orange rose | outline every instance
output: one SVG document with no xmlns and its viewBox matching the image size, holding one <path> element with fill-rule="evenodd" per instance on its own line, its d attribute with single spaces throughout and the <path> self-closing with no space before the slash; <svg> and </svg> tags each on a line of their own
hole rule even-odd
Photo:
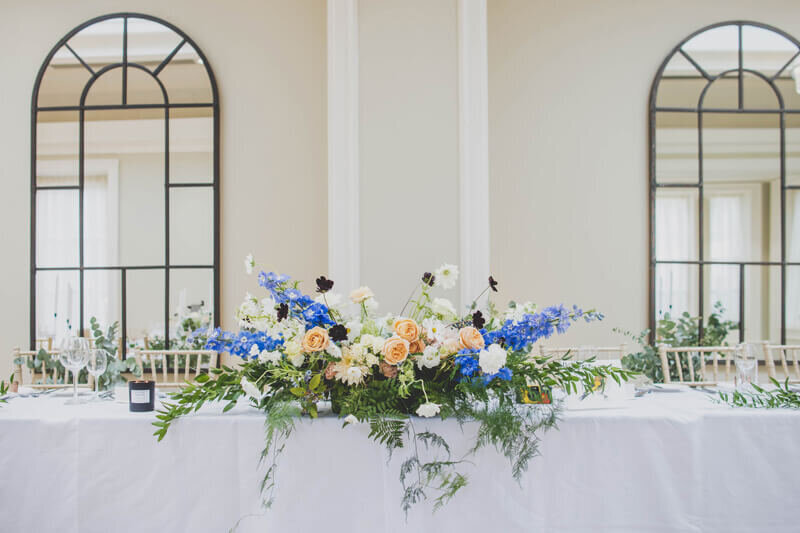
<svg viewBox="0 0 800 533">
<path fill-rule="evenodd" d="M 390 364 L 395 365 L 399 364 L 406 360 L 409 352 L 409 342 L 406 340 L 399 337 L 391 337 L 385 341 L 382 351 L 385 361 Z"/>
<path fill-rule="evenodd" d="M 422 340 L 418 339 L 409 344 L 409 353 L 422 353 L 426 346 Z"/>
<path fill-rule="evenodd" d="M 393 325 L 393 328 L 396 335 L 412 343 L 419 339 L 420 329 L 416 322 L 414 320 L 405 318 L 396 319 Z"/>
<path fill-rule="evenodd" d="M 484 348 L 485 344 L 483 337 L 479 331 L 474 327 L 463 327 L 459 332 L 459 339 L 462 349 L 474 349 L 479 350 Z"/>
<path fill-rule="evenodd" d="M 329 339 L 328 332 L 324 329 L 320 327 L 315 327 L 308 331 L 307 331 L 302 341 L 302 347 L 305 353 L 317 352 L 324 350 L 329 346 Z"/>
</svg>

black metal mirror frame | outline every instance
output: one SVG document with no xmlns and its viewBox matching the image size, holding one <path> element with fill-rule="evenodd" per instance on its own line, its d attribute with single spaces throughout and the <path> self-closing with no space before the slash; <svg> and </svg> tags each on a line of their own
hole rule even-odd
<svg viewBox="0 0 800 533">
<path fill-rule="evenodd" d="M 745 266 L 779 266 L 781 274 L 781 344 L 786 343 L 786 265 L 796 266 L 800 264 L 786 262 L 786 190 L 800 190 L 800 185 L 786 185 L 786 174 L 785 118 L 787 113 L 800 114 L 800 109 L 785 109 L 783 99 L 775 81 L 800 55 L 800 41 L 775 27 L 753 21 L 726 21 L 701 28 L 684 39 L 669 53 L 660 66 L 651 87 L 649 102 L 649 128 L 648 132 L 649 148 L 649 315 L 650 341 L 654 343 L 657 314 L 656 303 L 656 267 L 660 264 L 675 264 L 698 265 L 698 304 L 699 326 L 698 337 L 702 339 L 704 322 L 704 278 L 703 265 L 733 265 L 739 267 L 739 336 L 741 341 L 745 339 L 744 286 Z M 769 113 L 778 114 L 780 118 L 780 202 L 781 208 L 780 227 L 781 231 L 780 250 L 780 261 L 722 261 L 704 260 L 703 241 L 703 148 L 702 121 L 704 112 L 723 113 Z M 656 193 L 659 188 L 690 188 L 698 190 L 698 260 L 656 260 Z M 698 183 L 656 183 L 656 116 L 658 112 L 697 113 L 698 143 Z M 700 33 L 723 26 L 738 26 L 738 68 L 715 75 L 710 75 L 681 47 Z M 742 26 L 751 26 L 771 31 L 787 39 L 798 47 L 798 51 L 772 76 L 743 67 Z M 681 54 L 707 82 L 701 93 L 697 108 L 658 107 L 656 101 L 659 87 L 666 66 L 676 54 Z M 703 98 L 714 81 L 730 73 L 738 73 L 738 107 L 731 109 L 717 109 L 703 108 Z M 753 74 L 768 83 L 777 97 L 780 107 L 773 109 L 746 108 L 743 101 L 743 73 Z"/>
<path fill-rule="evenodd" d="M 31 112 L 31 150 L 30 299 L 30 347 L 34 350 L 36 342 L 36 273 L 43 271 L 79 271 L 79 334 L 83 334 L 86 324 L 84 314 L 84 272 L 92 270 L 119 271 L 121 283 L 121 327 L 123 359 L 127 351 L 126 275 L 129 270 L 163 270 L 165 282 L 164 305 L 165 346 L 169 346 L 170 290 L 170 271 L 185 269 L 205 269 L 213 271 L 213 320 L 216 327 L 219 323 L 220 297 L 220 218 L 219 183 L 220 167 L 219 104 L 217 84 L 209 62 L 197 44 L 181 30 L 168 22 L 150 15 L 135 13 L 113 13 L 88 20 L 72 30 L 57 43 L 46 57 L 37 75 L 33 90 Z M 165 243 L 164 264 L 157 265 L 84 266 L 84 120 L 86 110 L 127 110 L 131 109 L 163 109 L 165 122 L 164 181 L 165 192 L 164 219 Z M 170 265 L 170 189 L 175 187 L 210 187 L 213 191 L 213 265 Z M 44 189 L 78 190 L 79 208 L 78 234 L 79 248 L 79 267 L 40 267 L 37 262 L 36 249 L 36 220 L 37 192 Z M 171 108 L 211 108 L 213 112 L 213 179 L 211 183 L 170 183 L 169 119 Z M 70 185 L 42 187 L 37 184 L 37 114 L 50 111 L 77 111 L 79 115 L 79 166 L 78 185 Z M 186 43 L 193 48 L 201 60 L 208 75 L 213 101 L 201 103 L 170 103 L 168 93 L 158 75 Z M 57 51 L 65 46 L 91 75 L 82 92 L 79 106 L 38 106 L 40 86 L 46 70 Z M 68 41 L 82 30 L 92 25 L 111 19 L 123 19 L 122 61 L 94 70 L 68 45 Z M 127 50 L 128 35 L 127 22 L 131 18 L 148 20 L 160 24 L 176 33 L 182 39 L 176 48 L 154 69 L 128 61 Z M 127 72 L 130 67 L 149 73 L 159 86 L 164 99 L 163 104 L 127 104 Z M 86 105 L 85 101 L 89 90 L 101 75 L 117 68 L 122 69 L 122 104 Z"/>
</svg>

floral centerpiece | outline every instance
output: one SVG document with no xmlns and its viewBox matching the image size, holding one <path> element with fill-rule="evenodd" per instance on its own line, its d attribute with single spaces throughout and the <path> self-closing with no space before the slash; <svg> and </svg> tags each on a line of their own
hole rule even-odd
<svg viewBox="0 0 800 533">
<path fill-rule="evenodd" d="M 512 475 L 519 479 L 538 450 L 541 433 L 555 426 L 560 405 L 530 405 L 524 402 L 531 387 L 561 389 L 574 393 L 580 383 L 592 391 L 596 378 L 627 379 L 632 373 L 618 368 L 532 355 L 531 348 L 536 341 L 564 331 L 575 322 L 601 320 L 598 312 L 557 306 L 537 310 L 533 304 L 512 305 L 503 313 L 491 305 L 481 311 L 476 303 L 488 290 L 496 291 L 497 283 L 491 276 L 486 288 L 465 314 L 458 313 L 450 300 L 433 296 L 434 288 L 451 289 L 455 284 L 459 269 L 446 264 L 433 273 L 424 274 L 401 311 L 381 316 L 372 290 L 363 286 L 349 293 L 349 302 L 333 291 L 334 282 L 321 275 L 316 281 L 316 295 L 304 294 L 290 276 L 259 272 L 257 283 L 269 293 L 263 299 L 248 294 L 237 312 L 240 330 L 234 333 L 216 329 L 198 333 L 207 336 L 206 348 L 242 358 L 237 368 L 224 366 L 200 377 L 172 396 L 158 416 L 156 436 L 162 440 L 174 419 L 196 410 L 208 401 L 223 401 L 227 412 L 243 397 L 266 414 L 266 444 L 263 456 L 268 464 L 262 489 L 266 506 L 273 502 L 275 466 L 283 442 L 291 433 L 297 416 L 319 417 L 322 403 L 347 424 L 369 423 L 371 438 L 393 451 L 403 448 L 410 454 L 401 465 L 400 478 L 404 488 L 402 506 L 406 511 L 417 502 L 433 497 L 437 508 L 454 496 L 468 481 L 458 469 L 468 457 L 452 458 L 447 441 L 433 431 L 417 429 L 418 417 L 456 418 L 460 423 L 478 423 L 477 439 L 468 456 L 489 445 L 509 459 Z M 245 262 L 249 273 L 256 266 L 250 256 Z M 423 459 L 420 449 L 430 452 Z"/>
</svg>

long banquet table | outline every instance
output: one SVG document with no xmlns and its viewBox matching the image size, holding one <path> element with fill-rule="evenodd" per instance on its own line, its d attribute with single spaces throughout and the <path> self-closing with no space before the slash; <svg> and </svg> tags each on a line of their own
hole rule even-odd
<svg viewBox="0 0 800 533">
<path fill-rule="evenodd" d="M 511 479 L 508 463 L 494 451 L 483 451 L 466 471 L 471 482 L 450 504 L 433 514 L 425 504 L 411 510 L 406 518 L 400 507 L 399 465 L 404 455 L 401 449 L 390 461 L 384 449 L 368 439 L 366 425 L 347 426 L 332 416 L 299 422 L 279 463 L 275 506 L 262 512 L 258 487 L 263 471 L 256 468 L 263 443 L 263 415 L 243 404 L 223 416 L 218 405 L 206 406 L 198 413 L 177 422 L 160 444 L 152 437 L 154 413 L 128 413 L 127 406 L 108 402 L 69 407 L 60 397 L 16 398 L 0 408 L 0 530 L 12 532 L 224 532 L 239 522 L 239 531 L 294 532 L 573 532 L 800 532 L 800 516 L 795 512 L 800 490 L 800 411 L 733 409 L 713 402 L 709 395 L 695 391 L 656 394 L 565 411 L 558 430 L 545 434 L 540 456 L 534 459 L 520 486 Z M 446 436 L 456 453 L 469 445 L 475 428 L 471 424 L 461 429 L 455 421 L 416 421 L 417 426 L 427 425 Z"/>
</svg>

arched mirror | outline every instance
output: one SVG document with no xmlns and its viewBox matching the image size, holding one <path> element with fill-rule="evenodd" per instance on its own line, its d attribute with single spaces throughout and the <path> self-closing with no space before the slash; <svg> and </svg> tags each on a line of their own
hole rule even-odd
<svg viewBox="0 0 800 533">
<path fill-rule="evenodd" d="M 778 29 L 757 23 L 737 21 L 718 24 L 699 30 L 677 45 L 660 66 L 652 87 L 650 101 L 650 327 L 653 332 L 657 318 L 667 312 L 706 318 L 699 323 L 701 339 L 703 325 L 713 312 L 739 324 L 736 340 L 800 343 L 800 76 L 800 42 Z"/>
<path fill-rule="evenodd" d="M 75 28 L 57 43 L 42 64 L 33 90 L 32 121 L 30 341 L 32 347 L 44 340 L 57 343 L 64 334 L 87 334 L 92 316 L 104 327 L 118 321 L 123 354 L 132 345 L 158 344 L 158 348 L 175 346 L 189 318 L 194 325 L 216 324 L 219 306 L 219 112 L 217 86 L 211 69 L 201 50 L 186 34 L 167 22 L 146 15 L 125 13 L 98 17 Z"/>
</svg>

